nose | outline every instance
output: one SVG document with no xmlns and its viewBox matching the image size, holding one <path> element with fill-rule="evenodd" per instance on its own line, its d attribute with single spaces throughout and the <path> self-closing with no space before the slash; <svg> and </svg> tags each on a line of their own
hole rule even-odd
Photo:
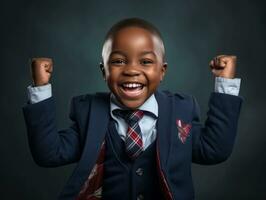
<svg viewBox="0 0 266 200">
<path fill-rule="evenodd" d="M 137 66 L 132 64 L 130 66 L 130 64 L 126 66 L 123 71 L 123 75 L 128 76 L 136 76 L 140 75 L 140 71 L 139 71 Z"/>
</svg>

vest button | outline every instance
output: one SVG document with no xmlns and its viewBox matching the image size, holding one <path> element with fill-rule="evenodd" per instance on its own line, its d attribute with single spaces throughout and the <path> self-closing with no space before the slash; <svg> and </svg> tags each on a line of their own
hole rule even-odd
<svg viewBox="0 0 266 200">
<path fill-rule="evenodd" d="M 136 171 L 136 174 L 140 176 L 144 175 L 143 174 L 143 169 L 142 168 L 138 168 Z"/>
<path fill-rule="evenodd" d="M 137 197 L 137 200 L 144 200 L 144 196 L 141 194 L 140 193 Z"/>
</svg>

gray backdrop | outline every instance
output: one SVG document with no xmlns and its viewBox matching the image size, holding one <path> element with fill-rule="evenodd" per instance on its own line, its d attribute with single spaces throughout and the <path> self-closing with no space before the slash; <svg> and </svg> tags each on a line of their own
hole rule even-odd
<svg viewBox="0 0 266 200">
<path fill-rule="evenodd" d="M 264 3 L 257 1 L 218 1 L 210 0 L 202 1 L 182 0 L 171 1 L 100 1 L 11 1 L 1 1 L 0 11 L 1 29 L 0 36 L 1 54 L 1 93 L 0 104 L 1 108 L 0 173 L 0 199 L 54 199 L 65 184 L 75 165 L 53 168 L 41 168 L 34 163 L 29 150 L 22 110 L 22 106 L 26 104 L 26 88 L 31 82 L 29 71 L 28 58 L 38 56 L 52 57 L 55 63 L 53 77 L 51 81 L 53 88 L 53 94 L 56 98 L 58 125 L 59 129 L 68 127 L 70 121 L 68 117 L 70 98 L 75 95 L 108 90 L 97 67 L 100 60 L 103 37 L 112 24 L 125 17 L 141 17 L 155 24 L 161 31 L 165 41 L 167 59 L 169 66 L 167 74 L 161 88 L 174 92 L 179 91 L 195 95 L 201 107 L 202 122 L 205 120 L 209 95 L 214 87 L 214 80 L 208 67 L 209 59 L 218 54 L 236 54 L 238 58 L 238 64 L 237 77 L 242 78 L 240 94 L 245 99 L 241 112 L 237 138 L 234 150 L 230 158 L 224 163 L 213 166 L 192 165 L 196 195 L 199 200 L 210 199 L 225 200 L 252 199 L 261 200 L 266 198 L 266 177 L 264 168 L 266 163 L 265 148 L 266 143 L 265 128 L 265 79 L 265 16 Z"/>
</svg>

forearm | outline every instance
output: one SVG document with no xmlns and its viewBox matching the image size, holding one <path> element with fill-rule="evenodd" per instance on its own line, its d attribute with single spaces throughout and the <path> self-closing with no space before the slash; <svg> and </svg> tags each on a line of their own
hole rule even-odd
<svg viewBox="0 0 266 200">
<path fill-rule="evenodd" d="M 29 104 L 23 107 L 23 111 L 24 117 L 26 124 L 30 149 L 33 157 L 36 163 L 41 166 L 46 167 L 53 167 L 63 165 L 77 161 L 79 157 L 80 151 L 78 129 L 75 116 L 72 110 L 70 113 L 70 117 L 72 121 L 71 126 L 67 129 L 58 131 L 56 123 L 56 114 L 55 101 L 53 96 L 38 103 L 33 104 Z M 73 109 L 73 103 L 71 103 L 71 110 Z"/>
<path fill-rule="evenodd" d="M 201 164 L 214 164 L 219 163 L 227 159 L 231 153 L 233 148 L 237 129 L 238 120 L 243 99 L 241 97 L 227 94 L 212 92 L 209 102 L 209 109 L 207 113 L 207 118 L 203 126 L 200 121 L 200 115 L 199 106 L 194 98 L 194 118 L 192 124 L 193 150 L 192 158 L 193 162 Z"/>
</svg>

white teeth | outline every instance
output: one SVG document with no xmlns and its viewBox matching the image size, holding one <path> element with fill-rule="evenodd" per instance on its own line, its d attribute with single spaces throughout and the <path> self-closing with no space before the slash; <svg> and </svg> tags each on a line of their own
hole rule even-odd
<svg viewBox="0 0 266 200">
<path fill-rule="evenodd" d="M 131 88 L 135 88 L 140 87 L 143 85 L 139 83 L 126 83 L 122 85 L 124 86 L 123 87 Z"/>
</svg>

